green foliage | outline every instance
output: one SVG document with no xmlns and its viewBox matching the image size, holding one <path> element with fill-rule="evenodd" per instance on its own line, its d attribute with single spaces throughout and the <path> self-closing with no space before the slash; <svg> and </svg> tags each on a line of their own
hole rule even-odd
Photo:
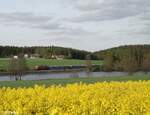
<svg viewBox="0 0 150 115">
<path fill-rule="evenodd" d="M 125 71 L 130 73 L 128 74 L 132 74 L 132 73 L 137 71 L 138 70 L 139 70 L 138 60 L 136 58 L 135 52 L 136 53 L 133 49 L 131 49 L 125 52 L 124 53 L 122 56 L 122 58 L 120 60 L 120 64 L 124 72 Z"/>
<path fill-rule="evenodd" d="M 85 50 L 80 50 L 69 48 L 60 47 L 54 46 L 43 47 L 39 46 L 33 47 L 23 47 L 7 46 L 0 46 L 0 58 L 6 58 L 10 57 L 9 58 L 14 55 L 17 55 L 21 53 L 25 54 L 29 54 L 29 55 L 38 53 L 39 54 L 41 58 L 49 58 L 53 55 L 64 55 L 66 59 L 82 59 L 82 60 L 86 58 L 86 55 L 90 54 L 91 55 L 91 59 L 96 60 L 97 58 L 98 57 L 90 52 L 84 51 Z"/>
<path fill-rule="evenodd" d="M 142 58 L 143 53 L 144 54 L 146 54 L 150 53 L 150 45 L 125 45 L 127 46 L 123 46 L 112 48 L 105 50 L 94 52 L 94 56 L 95 54 L 98 58 L 99 59 L 103 60 L 107 54 L 108 52 L 112 52 L 116 55 L 114 56 L 120 58 L 120 54 L 121 56 L 124 52 L 125 51 L 132 49 L 135 49 L 137 54 L 139 57 L 136 58 Z"/>
<path fill-rule="evenodd" d="M 99 57 L 99 59 L 104 59 L 104 69 L 108 71 L 116 70 L 117 71 L 124 71 L 128 72 L 132 74 L 133 72 L 141 70 L 144 71 L 150 71 L 150 45 L 131 45 L 127 46 L 124 46 L 110 49 L 98 52 L 93 53 Z"/>
<path fill-rule="evenodd" d="M 144 54 L 143 64 L 142 62 L 142 67 L 141 67 L 144 72 L 145 70 L 146 74 L 149 70 L 150 72 L 150 54 L 146 54 L 145 56 Z"/>
<path fill-rule="evenodd" d="M 113 70 L 114 60 L 112 52 L 108 52 L 105 57 L 104 60 L 104 71 L 112 71 Z"/>
<path fill-rule="evenodd" d="M 40 58 L 45 58 L 46 59 L 50 58 L 50 53 L 48 48 L 44 48 L 42 47 L 41 48 L 37 48 L 36 47 L 35 52 L 37 55 L 38 53 Z"/>
</svg>

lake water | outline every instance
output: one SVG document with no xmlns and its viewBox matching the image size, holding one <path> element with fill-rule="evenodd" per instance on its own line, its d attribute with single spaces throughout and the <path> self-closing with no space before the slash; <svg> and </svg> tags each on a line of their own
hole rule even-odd
<svg viewBox="0 0 150 115">
<path fill-rule="evenodd" d="M 39 73 L 29 74 L 22 76 L 22 80 L 38 80 L 51 79 L 66 78 L 81 77 L 81 78 L 83 77 L 87 77 L 87 73 L 85 72 L 73 72 L 75 73 L 71 72 L 66 72 L 64 73 Z M 91 71 L 90 76 L 97 77 L 103 77 L 108 76 L 106 77 L 121 76 L 125 76 L 128 74 L 125 72 L 92 72 Z M 15 80 L 15 78 L 11 76 L 7 75 L 1 75 L 0 77 L 0 81 L 10 81 Z"/>
</svg>

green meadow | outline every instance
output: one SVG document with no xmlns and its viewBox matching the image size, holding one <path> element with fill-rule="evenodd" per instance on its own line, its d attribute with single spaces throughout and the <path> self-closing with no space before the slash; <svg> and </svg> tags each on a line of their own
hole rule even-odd
<svg viewBox="0 0 150 115">
<path fill-rule="evenodd" d="M 44 58 L 37 58 L 35 59 L 27 59 L 27 64 L 30 69 L 33 69 L 35 66 L 40 65 L 54 66 L 58 66 L 73 65 L 83 65 L 85 64 L 85 60 L 68 59 L 60 60 L 42 59 Z M 11 59 L 7 58 L 0 58 L 0 70 L 7 70 L 9 66 L 9 60 Z M 102 61 L 96 60 L 92 60 L 92 64 L 102 64 Z"/>
</svg>

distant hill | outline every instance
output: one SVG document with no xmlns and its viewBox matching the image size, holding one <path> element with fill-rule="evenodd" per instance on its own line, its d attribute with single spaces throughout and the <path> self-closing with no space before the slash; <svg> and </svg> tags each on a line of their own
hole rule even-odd
<svg viewBox="0 0 150 115">
<path fill-rule="evenodd" d="M 150 45 L 125 45 L 127 46 L 122 46 L 108 49 L 106 50 L 95 52 L 92 54 L 95 55 L 99 58 L 98 59 L 104 60 L 103 61 L 103 70 L 106 71 L 122 71 L 129 72 L 131 75 L 134 72 L 138 71 L 142 71 L 146 72 L 150 71 Z"/>
<path fill-rule="evenodd" d="M 132 49 L 137 51 L 138 52 L 142 52 L 140 53 L 144 55 L 145 54 L 150 54 L 150 45 L 124 45 L 126 46 L 121 46 L 108 49 L 94 52 L 93 55 L 95 55 L 99 58 L 97 59 L 102 59 L 103 60 L 106 55 L 111 52 L 112 53 L 116 55 L 116 56 L 121 54 L 125 52 L 125 51 L 132 50 Z"/>
<path fill-rule="evenodd" d="M 27 54 L 32 55 L 30 54 L 35 54 L 39 53 L 40 55 L 40 57 L 49 58 L 50 54 L 51 56 L 54 55 L 63 55 L 65 58 L 70 59 L 84 59 L 87 57 L 85 56 L 89 54 L 91 55 L 91 59 L 97 59 L 97 57 L 93 54 L 90 52 L 82 50 L 75 49 L 62 47 L 54 46 L 43 47 L 41 46 L 25 47 L 8 46 L 7 46 L 0 46 L 0 58 L 4 58 L 11 57 L 11 56 L 21 54 L 19 53 Z"/>
<path fill-rule="evenodd" d="M 116 55 L 122 54 L 125 51 L 131 49 L 137 50 L 138 52 L 142 52 L 143 54 L 150 53 L 150 45 L 126 45 L 124 46 L 116 47 L 100 51 L 93 52 L 93 53 L 88 51 L 76 49 L 63 47 L 54 46 L 50 46 L 44 47 L 40 46 L 26 47 L 8 46 L 0 46 L 0 58 L 7 58 L 21 53 L 26 54 L 35 54 L 39 53 L 41 57 L 48 58 L 49 55 L 63 55 L 65 58 L 70 59 L 82 59 L 82 60 L 86 58 L 86 56 L 90 54 L 92 60 L 96 60 L 98 59 L 103 60 L 107 53 L 110 52 L 111 52 Z"/>
</svg>

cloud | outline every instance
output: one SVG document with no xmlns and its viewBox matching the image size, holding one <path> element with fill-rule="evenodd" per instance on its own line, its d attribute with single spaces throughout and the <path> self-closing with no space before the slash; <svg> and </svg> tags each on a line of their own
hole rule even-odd
<svg viewBox="0 0 150 115">
<path fill-rule="evenodd" d="M 54 16 L 44 15 L 40 15 L 32 13 L 0 13 L 0 23 L 6 25 L 24 27 L 31 28 L 35 29 L 48 30 L 51 35 L 64 35 L 62 34 L 69 35 L 80 35 L 87 34 L 87 32 L 81 28 L 75 28 L 71 26 L 73 25 L 65 26 L 67 25 L 65 21 L 58 20 L 53 17 Z"/>
<path fill-rule="evenodd" d="M 69 37 L 70 35 L 70 39 L 73 37 L 79 37 L 88 36 L 94 34 L 94 33 L 83 30 L 85 29 L 79 28 L 60 28 L 62 29 L 52 31 L 47 33 L 47 35 L 56 36 L 61 36 L 59 37 L 64 36 L 68 36 Z"/>
<path fill-rule="evenodd" d="M 56 23 L 52 16 L 46 15 L 39 15 L 31 13 L 0 13 L 0 23 L 6 25 L 4 24 L 9 25 L 15 25 L 23 27 L 27 27 L 31 28 L 42 29 L 48 30 L 53 29 L 58 29 L 60 25 L 57 21 Z"/>
<path fill-rule="evenodd" d="M 138 15 L 145 12 L 149 12 L 150 10 L 150 0 L 86 0 L 86 3 L 85 0 L 76 0 L 76 2 L 74 2 L 75 6 L 76 9 L 79 10 L 80 14 L 79 16 L 71 18 L 70 20 L 74 22 L 78 22 L 93 21 L 99 21 L 112 20 L 116 20 L 129 17 Z"/>
<path fill-rule="evenodd" d="M 15 44 L 35 44 L 46 45 L 51 43 L 57 45 L 69 47 L 78 48 L 89 50 L 98 50 L 115 46 L 129 44 L 139 44 L 150 43 L 150 7 L 149 9 L 150 4 L 150 0 L 64 0 L 60 0 L 52 1 L 46 0 L 44 4 L 49 4 L 46 9 L 45 6 L 40 4 L 44 1 L 39 0 L 37 6 L 40 9 L 36 10 L 32 8 L 28 8 L 28 4 L 36 4 L 31 1 L 24 1 L 24 10 L 19 9 L 14 10 L 11 8 L 12 4 L 4 9 L 0 7 L 1 12 L 0 15 L 0 24 L 1 30 L 0 39 L 3 39 L 0 44 L 9 43 L 11 44 L 11 40 Z M 16 0 L 16 4 L 20 5 L 20 0 Z M 14 11 L 16 13 L 11 13 Z"/>
</svg>

